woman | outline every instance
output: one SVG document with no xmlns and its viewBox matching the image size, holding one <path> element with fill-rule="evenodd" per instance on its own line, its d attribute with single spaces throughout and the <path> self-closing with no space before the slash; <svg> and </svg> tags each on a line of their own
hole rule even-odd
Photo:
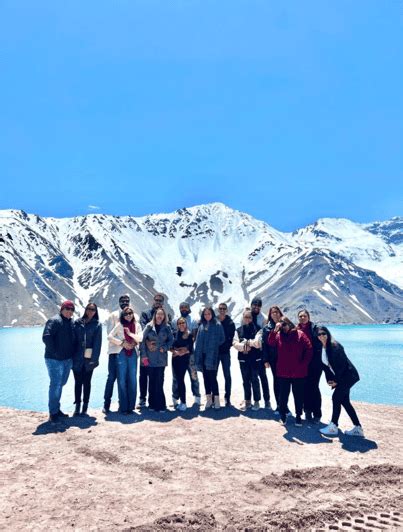
<svg viewBox="0 0 403 532">
<path fill-rule="evenodd" d="M 353 428 L 344 434 L 351 436 L 364 436 L 363 430 L 355 410 L 350 401 L 350 389 L 355 383 L 359 381 L 359 375 L 356 369 L 346 355 L 343 346 L 333 339 L 329 330 L 323 326 L 317 327 L 317 337 L 321 343 L 322 347 L 322 362 L 327 381 L 330 387 L 334 390 L 332 398 L 333 406 L 332 418 L 330 424 L 319 431 L 326 436 L 334 436 L 338 434 L 338 423 L 341 411 L 341 406 L 343 406 L 353 423 Z"/>
<path fill-rule="evenodd" d="M 277 306 L 271 306 L 269 310 L 266 324 L 262 330 L 262 340 L 263 358 L 266 368 L 272 368 L 274 394 L 277 404 L 274 413 L 279 415 L 280 387 L 279 380 L 276 373 L 277 357 L 276 349 L 268 345 L 267 340 L 270 333 L 275 327 L 275 326 L 280 320 L 283 315 L 281 309 Z M 289 411 L 287 407 L 287 414 Z"/>
<path fill-rule="evenodd" d="M 180 402 L 177 406 L 177 410 L 184 411 L 187 409 L 186 402 L 186 395 L 185 376 L 190 364 L 190 358 L 193 352 L 193 338 L 191 333 L 188 329 L 187 321 L 183 316 L 176 321 L 177 330 L 174 336 L 174 341 L 172 347 L 172 371 L 177 383 L 177 391 L 180 401 Z"/>
<path fill-rule="evenodd" d="M 128 306 L 121 311 L 119 321 L 111 331 L 108 336 L 108 340 L 112 343 L 122 348 L 117 356 L 117 373 L 119 404 L 119 412 L 125 415 L 133 412 L 135 406 L 137 387 L 137 370 L 138 346 L 143 338 L 141 326 L 138 319 L 136 318 L 132 307 Z"/>
<path fill-rule="evenodd" d="M 140 349 L 142 362 L 149 372 L 149 409 L 153 411 L 166 411 L 166 402 L 163 388 L 165 367 L 167 366 L 168 358 L 168 351 L 171 347 L 173 343 L 173 338 L 171 328 L 168 324 L 166 311 L 162 308 L 158 308 L 154 314 L 150 323 L 148 323 L 144 330 L 143 339 Z"/>
<path fill-rule="evenodd" d="M 262 359 L 261 342 L 259 331 L 261 330 L 259 326 L 254 324 L 251 311 L 247 310 L 243 314 L 243 321 L 241 326 L 236 330 L 233 342 L 233 346 L 238 352 L 238 358 L 240 366 L 243 383 L 244 393 L 244 410 L 250 408 L 255 411 L 259 409 L 261 396 L 259 378 L 259 365 Z M 253 391 L 254 405 L 251 406 L 251 388 Z"/>
<path fill-rule="evenodd" d="M 201 320 L 197 333 L 195 349 L 195 363 L 197 371 L 201 371 L 203 375 L 206 397 L 205 411 L 213 406 L 217 409 L 221 408 L 217 378 L 219 358 L 219 346 L 225 342 L 225 336 L 223 328 L 220 322 L 216 319 L 214 311 L 212 307 L 205 307 L 202 313 Z"/>
<path fill-rule="evenodd" d="M 299 323 L 297 328 L 305 333 L 311 341 L 313 349 L 313 356 L 308 368 L 308 374 L 305 382 L 304 397 L 304 404 L 305 420 L 319 423 L 322 416 L 321 407 L 321 393 L 319 388 L 319 384 L 322 372 L 322 361 L 321 359 L 322 345 L 317 336 L 316 331 L 316 327 L 311 321 L 309 312 L 305 309 L 298 311 L 298 319 Z"/>
<path fill-rule="evenodd" d="M 75 326 L 78 349 L 73 358 L 73 371 L 75 382 L 75 407 L 74 416 L 80 415 L 81 397 L 83 400 L 83 405 L 81 414 L 85 415 L 87 412 L 91 389 L 91 382 L 93 371 L 99 364 L 99 359 L 102 341 L 102 327 L 99 321 L 98 309 L 95 303 L 89 302 L 86 307 L 83 316 L 75 322 Z"/>
<path fill-rule="evenodd" d="M 295 326 L 287 317 L 283 316 L 270 333 L 268 339 L 268 345 L 277 349 L 277 364 L 276 369 L 280 384 L 280 420 L 282 424 L 286 424 L 287 405 L 291 387 L 294 398 L 296 414 L 295 423 L 296 427 L 302 427 L 302 422 L 301 417 L 303 409 L 304 387 L 304 382 L 307 375 L 309 363 L 312 357 L 312 345 L 309 339 L 302 331 L 298 330 Z"/>
</svg>

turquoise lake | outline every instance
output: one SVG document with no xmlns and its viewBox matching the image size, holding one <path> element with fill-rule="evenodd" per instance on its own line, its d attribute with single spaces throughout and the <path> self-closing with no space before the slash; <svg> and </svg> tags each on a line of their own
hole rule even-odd
<svg viewBox="0 0 403 532">
<path fill-rule="evenodd" d="M 352 390 L 352 400 L 395 405 L 403 405 L 403 325 L 372 325 L 370 326 L 330 326 L 333 335 L 345 348 L 346 352 L 358 369 L 361 380 Z M 37 411 L 47 411 L 47 395 L 49 382 L 44 360 L 44 345 L 41 340 L 42 328 L 0 329 L 0 406 L 4 406 Z M 103 394 L 107 373 L 106 335 L 104 330 L 104 343 L 99 366 L 94 372 L 90 406 L 98 408 L 103 407 Z M 73 393 L 74 379 L 72 373 L 63 391 L 62 408 L 71 411 L 73 402 Z M 239 366 L 234 352 L 232 359 L 232 372 L 235 388 L 240 390 L 241 386 Z M 170 397 L 171 370 L 167 367 L 165 388 L 168 402 Z M 328 388 L 322 376 L 322 387 L 324 395 L 330 395 Z M 221 369 L 219 375 L 220 390 L 223 391 Z M 116 390 L 113 399 L 117 400 Z"/>
</svg>

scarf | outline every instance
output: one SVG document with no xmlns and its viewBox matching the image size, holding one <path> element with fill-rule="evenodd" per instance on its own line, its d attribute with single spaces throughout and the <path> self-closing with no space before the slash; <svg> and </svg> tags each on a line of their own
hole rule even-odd
<svg viewBox="0 0 403 532">
<path fill-rule="evenodd" d="M 136 332 L 136 328 L 135 319 L 131 320 L 131 321 L 126 323 L 123 327 L 127 327 L 130 331 L 131 333 L 135 333 Z M 124 332 L 124 337 L 127 342 L 132 343 L 134 342 L 133 338 L 126 334 L 125 330 Z M 134 349 L 134 348 L 130 349 L 125 349 L 125 352 L 126 356 L 132 356 Z"/>
</svg>

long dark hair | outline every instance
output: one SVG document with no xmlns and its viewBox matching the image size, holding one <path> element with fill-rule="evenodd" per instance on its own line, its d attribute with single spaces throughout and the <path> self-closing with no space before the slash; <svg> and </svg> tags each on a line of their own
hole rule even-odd
<svg viewBox="0 0 403 532">
<path fill-rule="evenodd" d="M 270 307 L 268 312 L 267 323 L 270 323 L 273 327 L 275 324 L 275 323 L 271 318 L 271 314 L 272 310 L 276 310 L 279 312 L 280 316 L 280 318 L 283 317 L 283 314 L 281 310 L 278 306 L 275 305 Z"/>
<path fill-rule="evenodd" d="M 299 319 L 299 315 L 303 312 L 307 314 L 309 322 L 311 322 L 311 319 L 309 311 L 305 308 L 298 310 L 297 316 Z"/>
<path fill-rule="evenodd" d="M 204 308 L 201 314 L 201 322 L 204 326 L 207 322 L 207 321 L 204 316 L 205 311 L 208 310 L 211 312 L 212 316 L 211 322 L 214 322 L 216 317 L 214 310 L 212 306 L 208 306 Z"/>
<path fill-rule="evenodd" d="M 168 323 L 168 319 L 167 314 L 164 308 L 162 307 L 160 307 L 156 309 L 153 315 L 151 322 L 153 327 L 155 328 L 156 324 L 156 318 L 157 312 L 158 312 L 162 311 L 164 315 L 164 319 L 161 323 L 161 327 L 162 325 L 166 325 Z"/>
<path fill-rule="evenodd" d="M 84 312 L 81 319 L 85 320 L 86 316 L 86 311 L 89 306 L 91 306 L 95 307 L 96 310 L 94 315 L 92 319 L 93 320 L 99 321 L 99 319 L 98 308 L 96 304 L 90 301 L 91 302 L 88 302 L 84 310 Z"/>
<path fill-rule="evenodd" d="M 320 332 L 325 332 L 327 336 L 327 339 L 325 348 L 327 352 L 338 346 L 339 344 L 332 336 L 329 330 L 326 326 L 317 326 L 315 330 L 316 335 L 317 337 Z"/>
<path fill-rule="evenodd" d="M 127 325 L 127 321 L 124 316 L 127 311 L 130 310 L 132 311 L 133 315 L 133 320 L 130 321 L 134 323 L 135 323 L 134 309 L 132 307 L 128 306 L 121 310 L 119 320 L 122 325 Z"/>
</svg>

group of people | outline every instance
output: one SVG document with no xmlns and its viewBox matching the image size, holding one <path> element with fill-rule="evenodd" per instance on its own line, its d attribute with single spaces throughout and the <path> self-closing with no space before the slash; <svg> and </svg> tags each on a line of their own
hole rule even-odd
<svg viewBox="0 0 403 532">
<path fill-rule="evenodd" d="M 221 405 L 217 374 L 221 363 L 225 385 L 224 406 L 231 406 L 231 347 L 237 350 L 244 392 L 241 409 L 259 410 L 263 394 L 264 407 L 271 410 L 270 391 L 266 370 L 270 368 L 273 376 L 273 388 L 276 405 L 274 410 L 284 426 L 290 413 L 288 403 L 291 390 L 294 398 L 296 427 L 302 426 L 302 414 L 311 423 L 318 424 L 322 418 L 320 380 L 323 370 L 330 387 L 334 390 L 332 420 L 319 432 L 328 436 L 337 435 L 339 419 L 342 405 L 353 422 L 353 428 L 344 434 L 363 437 L 363 430 L 355 410 L 350 401 L 350 389 L 359 379 L 358 372 L 346 355 L 342 345 L 333 339 L 327 327 L 313 324 L 306 309 L 299 311 L 297 325 L 284 315 L 278 306 L 271 306 L 266 319 L 262 312 L 262 300 L 256 296 L 243 313 L 241 325 L 237 328 L 229 315 L 226 303 L 219 303 L 217 316 L 212 306 L 205 306 L 198 321 L 192 319 L 190 306 L 186 301 L 179 305 L 179 318 L 174 319 L 165 311 L 163 294 L 158 293 L 154 296 L 152 308 L 137 315 L 130 303 L 130 295 L 122 295 L 119 299 L 119 309 L 111 314 L 107 322 L 108 356 L 108 375 L 105 388 L 103 413 L 109 414 L 115 381 L 117 381 L 120 414 L 128 415 L 138 408 L 147 407 L 154 411 L 163 411 L 167 408 L 164 387 L 165 370 L 170 354 L 172 362 L 172 403 L 178 411 L 186 411 L 186 374 L 189 378 L 195 405 L 202 405 L 198 373 L 202 374 L 205 393 L 205 409 L 220 409 Z M 81 318 L 73 320 L 74 302 L 66 301 L 61 306 L 60 313 L 47 321 L 43 334 L 45 346 L 45 359 L 50 379 L 49 394 L 49 422 L 56 423 L 68 415 L 60 411 L 60 401 L 63 388 L 72 368 L 75 381 L 75 415 L 85 415 L 88 409 L 93 371 L 99 364 L 102 341 L 102 330 L 96 303 L 89 302 Z M 137 399 L 137 382 L 139 382 L 139 396 Z"/>
</svg>

